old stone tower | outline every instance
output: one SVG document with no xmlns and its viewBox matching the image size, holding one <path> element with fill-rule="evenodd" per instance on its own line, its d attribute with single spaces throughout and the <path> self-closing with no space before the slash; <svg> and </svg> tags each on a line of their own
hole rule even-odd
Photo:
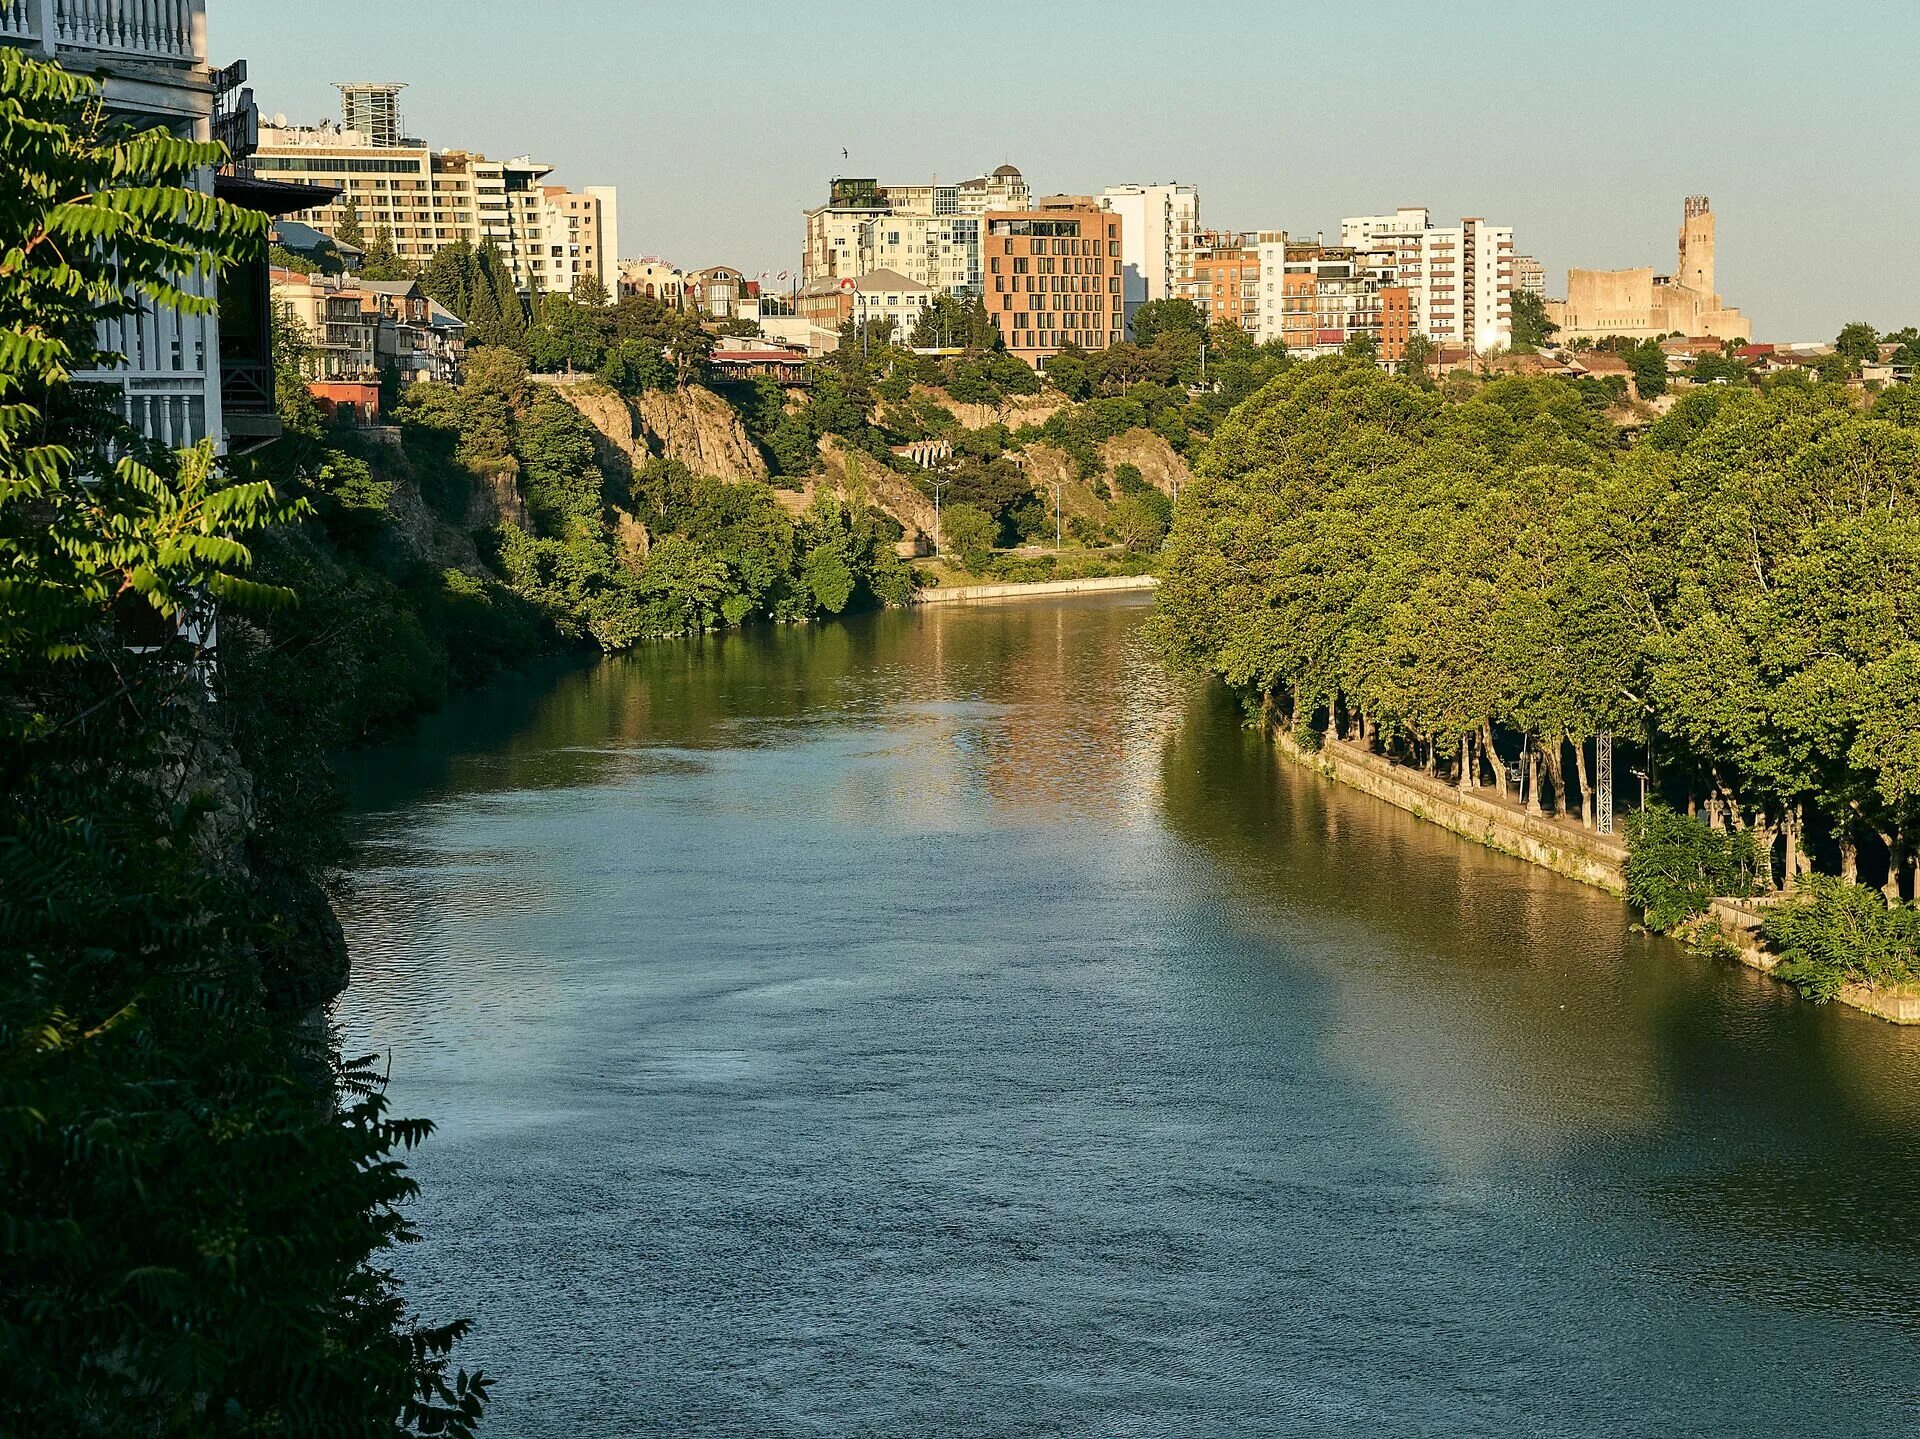
<svg viewBox="0 0 1920 1439">
<path fill-rule="evenodd" d="M 1704 296 L 1715 296 L 1715 224 L 1707 195 L 1693 195 L 1685 199 L 1683 223 L 1679 234 L 1676 282 Z"/>
</svg>

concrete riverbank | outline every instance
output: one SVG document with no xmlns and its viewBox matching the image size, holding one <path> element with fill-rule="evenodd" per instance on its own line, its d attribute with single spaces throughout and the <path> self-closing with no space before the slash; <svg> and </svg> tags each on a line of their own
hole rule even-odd
<svg viewBox="0 0 1920 1439">
<path fill-rule="evenodd" d="M 1527 814 L 1390 761 L 1343 741 L 1328 738 L 1318 750 L 1307 751 L 1285 731 L 1275 731 L 1274 738 L 1283 753 L 1332 779 L 1373 796 L 1484 845 L 1618 895 L 1625 895 L 1626 846 L 1615 837 L 1597 835 L 1576 826 Z"/>
<path fill-rule="evenodd" d="M 913 603 L 921 605 L 959 603 L 989 600 L 1106 592 L 1151 590 L 1157 586 L 1157 578 L 1151 575 L 1127 575 L 1019 583 L 1012 582 L 964 586 L 924 588 L 915 592 Z"/>
<path fill-rule="evenodd" d="M 1276 730 L 1272 738 L 1283 754 L 1333 780 L 1376 797 L 1473 841 L 1624 897 L 1627 848 L 1622 841 L 1548 818 L 1530 815 L 1387 760 L 1341 740 L 1328 739 L 1316 750 L 1306 750 L 1288 732 Z M 1766 948 L 1759 934 L 1769 906 L 1768 899 L 1717 899 L 1689 939 L 1724 949 L 1745 965 L 1771 974 L 1781 957 Z M 1896 1024 L 1920 1024 L 1920 993 L 1850 984 L 1835 997 L 1841 1003 Z"/>
</svg>

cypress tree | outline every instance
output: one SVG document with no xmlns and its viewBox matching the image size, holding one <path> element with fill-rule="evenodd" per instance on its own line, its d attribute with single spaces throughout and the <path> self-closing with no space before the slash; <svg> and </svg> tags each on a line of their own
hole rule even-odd
<svg viewBox="0 0 1920 1439">
<path fill-rule="evenodd" d="M 437 250 L 429 260 L 422 273 L 421 281 L 424 292 L 460 319 L 468 320 L 474 292 L 474 253 L 471 245 L 463 238 Z"/>
<path fill-rule="evenodd" d="M 364 248 L 365 241 L 357 197 L 349 195 L 335 232 L 335 241 L 357 248 Z"/>
</svg>

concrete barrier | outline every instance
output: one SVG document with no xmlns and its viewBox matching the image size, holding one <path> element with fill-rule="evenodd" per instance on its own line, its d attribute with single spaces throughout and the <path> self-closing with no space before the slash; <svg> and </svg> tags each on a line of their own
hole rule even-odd
<svg viewBox="0 0 1920 1439">
<path fill-rule="evenodd" d="M 1618 840 L 1521 813 L 1339 740 L 1327 739 L 1318 750 L 1305 750 L 1284 730 L 1273 733 L 1282 752 L 1336 781 L 1376 797 L 1460 835 L 1616 895 L 1625 895 L 1626 846 Z"/>
<path fill-rule="evenodd" d="M 1157 578 L 1151 575 L 1130 575 L 1020 583 L 1003 583 L 916 590 L 913 603 L 923 605 L 1115 591 L 1134 591 L 1151 590 L 1157 586 Z"/>
</svg>

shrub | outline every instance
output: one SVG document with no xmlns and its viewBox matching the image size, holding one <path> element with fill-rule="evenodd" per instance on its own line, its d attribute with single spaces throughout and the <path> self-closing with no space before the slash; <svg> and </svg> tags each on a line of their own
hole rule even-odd
<svg viewBox="0 0 1920 1439">
<path fill-rule="evenodd" d="M 1762 936 L 1782 955 L 1776 973 L 1817 1003 L 1830 1000 L 1849 982 L 1874 986 L 1906 983 L 1920 977 L 1920 910 L 1904 905 L 1890 906 L 1880 892 L 1831 876 L 1807 876 L 1792 900 L 1773 911 L 1763 925 Z"/>
<path fill-rule="evenodd" d="M 1626 871 L 1629 901 L 1641 911 L 1649 928 L 1664 932 L 1703 912 L 1716 896 L 1739 896 L 1753 893 L 1761 859 L 1750 832 L 1724 832 L 1656 804 L 1630 816 L 1627 827 L 1629 854 Z"/>
<path fill-rule="evenodd" d="M 967 569 L 979 572 L 991 558 L 998 527 L 992 516 L 976 505 L 961 503 L 947 507 L 942 517 L 942 547 L 958 555 Z"/>
</svg>

